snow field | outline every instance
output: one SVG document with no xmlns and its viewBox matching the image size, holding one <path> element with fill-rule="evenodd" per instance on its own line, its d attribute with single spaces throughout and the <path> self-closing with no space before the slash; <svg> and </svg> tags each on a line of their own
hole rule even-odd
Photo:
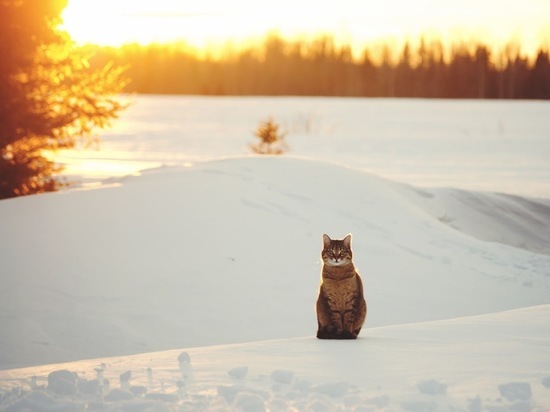
<svg viewBox="0 0 550 412">
<path fill-rule="evenodd" d="M 368 327 L 451 318 L 549 303 L 549 256 L 476 239 L 452 228 L 422 210 L 384 180 L 368 174 L 322 162 L 291 158 L 237 158 L 198 164 L 191 168 L 162 169 L 121 181 L 117 186 L 98 190 L 78 191 L 11 200 L 0 203 L 1 215 L 6 217 L 0 239 L 5 274 L 4 287 L 0 292 L 0 329 L 7 332 L 0 337 L 0 364 L 4 368 L 195 346 L 306 336 L 316 329 L 314 306 L 319 284 L 321 236 L 323 232 L 338 237 L 352 231 L 356 265 L 364 278 L 366 298 L 369 304 Z"/>
<path fill-rule="evenodd" d="M 259 123 L 271 116 L 286 133 L 291 155 L 338 163 L 386 178 L 424 188 L 438 187 L 503 193 L 532 197 L 550 199 L 550 139 L 550 101 L 484 100 L 322 98 L 318 97 L 233 97 L 136 95 L 125 97 L 133 104 L 110 129 L 103 132 L 101 150 L 78 150 L 61 153 L 56 160 L 67 165 L 67 174 L 85 183 L 102 183 L 105 178 L 117 177 L 164 165 L 179 165 L 251 154 L 248 144 L 255 142 L 253 134 Z"/>
<path fill-rule="evenodd" d="M 0 411 L 17 410 L 384 410 L 544 411 L 550 408 L 550 257 L 547 252 L 548 202 L 467 191 L 421 190 L 330 163 L 293 157 L 246 157 L 196 163 L 190 167 L 164 167 L 121 179 L 97 190 L 80 190 L 0 201 L 2 280 L 0 291 Z M 363 278 L 368 306 L 367 325 L 356 342 L 314 340 L 316 326 L 314 306 L 319 284 L 321 236 L 323 231 L 336 238 L 352 232 L 355 262 Z"/>
</svg>

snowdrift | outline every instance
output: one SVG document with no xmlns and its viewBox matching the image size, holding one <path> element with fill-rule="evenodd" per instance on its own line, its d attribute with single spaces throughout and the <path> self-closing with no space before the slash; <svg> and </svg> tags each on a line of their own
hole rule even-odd
<svg viewBox="0 0 550 412">
<path fill-rule="evenodd" d="M 326 163 L 294 158 L 237 158 L 195 164 L 188 168 L 163 168 L 120 180 L 108 188 L 67 192 L 0 201 L 2 281 L 0 296 L 0 365 L 1 369 L 172 349 L 314 335 L 316 325 L 314 305 L 319 283 L 321 235 L 324 231 L 335 238 L 352 232 L 356 264 L 364 280 L 369 310 L 366 328 L 481 314 L 550 303 L 550 256 L 524 249 L 483 241 L 450 227 L 444 219 L 422 207 L 423 191 L 402 187 L 363 172 Z M 543 220 L 547 226 L 547 208 L 525 210 L 525 216 L 537 215 L 528 228 L 534 232 Z M 507 224 L 504 218 L 492 232 L 496 233 Z M 494 202 L 484 212 L 490 216 Z"/>
<path fill-rule="evenodd" d="M 532 199 L 508 194 L 475 192 L 455 189 L 424 189 L 420 190 L 409 186 L 397 185 L 406 193 L 416 193 L 420 196 L 408 196 L 409 199 L 441 221 L 452 227 L 483 240 L 502 243 L 525 249 L 543 253 L 550 254 L 550 199 Z"/>
</svg>

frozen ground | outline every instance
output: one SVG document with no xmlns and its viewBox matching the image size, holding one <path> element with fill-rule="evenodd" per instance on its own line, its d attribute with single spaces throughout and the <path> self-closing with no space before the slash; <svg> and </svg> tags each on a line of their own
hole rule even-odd
<svg viewBox="0 0 550 412">
<path fill-rule="evenodd" d="M 476 193 L 476 209 L 468 207 L 471 192 L 451 192 L 465 207 L 449 207 L 445 196 L 389 181 L 364 172 L 324 162 L 297 158 L 245 158 L 201 162 L 189 167 L 160 168 L 93 190 L 80 190 L 0 201 L 3 286 L 0 290 L 0 372 L 1 408 L 43 410 L 44 405 L 66 410 L 142 410 L 147 408 L 173 410 L 265 410 L 446 410 L 544 410 L 550 406 L 548 383 L 550 351 L 550 255 L 540 252 L 547 248 L 548 206 L 544 201 L 516 201 L 511 214 L 491 212 L 509 207 L 510 198 Z M 313 339 L 316 326 L 314 306 L 319 280 L 319 255 L 323 231 L 337 237 L 352 231 L 356 263 L 364 279 L 369 307 L 367 326 L 357 342 L 326 342 Z M 488 242 L 470 230 L 489 221 L 492 235 L 506 237 L 507 242 Z M 193 378 L 183 376 L 177 360 L 183 351 L 190 355 Z M 528 237 L 531 249 L 510 246 Z M 471 223 L 460 230 L 452 227 L 453 221 Z M 509 231 L 510 224 L 518 224 L 525 230 Z M 181 366 L 185 376 L 192 374 L 185 362 Z"/>
<path fill-rule="evenodd" d="M 105 140 L 105 152 L 66 153 L 69 172 L 89 183 L 100 178 L 110 178 L 91 191 L 85 186 L 69 191 L 0 201 L 0 411 L 86 410 L 139 411 L 148 410 L 349 411 L 550 411 L 550 200 L 548 172 L 548 104 L 544 102 L 452 102 L 333 99 L 227 99 L 150 97 L 132 108 Z M 319 341 L 314 338 L 316 327 L 314 304 L 319 284 L 321 236 L 323 231 L 336 238 L 352 232 L 355 263 L 363 277 L 369 309 L 366 327 L 357 341 Z M 241 157 L 257 123 L 270 113 L 290 130 L 291 155 L 277 158 Z M 120 175 L 151 166 L 160 166 L 126 178 Z M 488 189 L 502 194 L 469 190 Z"/>
</svg>

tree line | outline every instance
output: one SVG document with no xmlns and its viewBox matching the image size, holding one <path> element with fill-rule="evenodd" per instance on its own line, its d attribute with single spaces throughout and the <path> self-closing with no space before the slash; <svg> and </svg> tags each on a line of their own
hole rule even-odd
<svg viewBox="0 0 550 412">
<path fill-rule="evenodd" d="M 354 56 L 349 45 L 337 45 L 331 37 L 324 36 L 308 41 L 290 41 L 271 34 L 255 47 L 250 47 L 218 57 L 201 56 L 182 44 L 126 45 L 120 48 L 88 46 L 92 67 L 101 67 L 111 61 L 116 66 L 127 66 L 127 74 L 131 81 L 125 88 L 126 92 L 158 94 L 240 95 L 280 95 L 388 97 L 456 98 L 543 99 L 550 99 L 550 59 L 548 51 L 541 49 L 531 60 L 522 54 L 518 46 L 510 45 L 497 53 L 483 43 L 471 44 L 459 44 L 445 48 L 440 41 L 420 41 L 415 47 L 408 43 L 397 52 L 388 45 L 365 49 L 360 57 Z"/>
</svg>

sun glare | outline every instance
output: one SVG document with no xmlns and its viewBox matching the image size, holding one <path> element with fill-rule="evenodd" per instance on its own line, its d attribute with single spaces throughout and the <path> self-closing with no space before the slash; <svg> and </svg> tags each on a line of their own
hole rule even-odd
<svg viewBox="0 0 550 412">
<path fill-rule="evenodd" d="M 196 48 L 206 48 L 216 44 L 238 41 L 261 34 L 266 29 L 259 15 L 236 13 L 224 6 L 208 8 L 199 6 L 193 7 L 188 4 L 179 4 L 172 1 L 160 0 L 153 2 L 144 2 L 128 0 L 117 0 L 113 1 L 97 0 L 93 2 L 82 0 L 71 0 L 63 14 L 64 27 L 77 43 L 91 43 L 116 47 L 128 43 L 137 43 L 144 44 L 182 41 Z"/>
<path fill-rule="evenodd" d="M 417 39 L 423 35 L 440 38 L 443 42 L 468 41 L 474 38 L 496 47 L 511 42 L 520 43 L 523 50 L 530 53 L 541 47 L 549 48 L 550 28 L 550 2 L 538 0 L 488 0 L 484 1 L 464 0 L 460 2 L 439 0 L 393 0 L 361 2 L 342 0 L 335 4 L 309 1 L 281 0 L 275 5 L 253 4 L 246 0 L 234 0 L 230 3 L 219 0 L 205 0 L 197 5 L 169 0 L 144 1 L 140 0 L 71 0 L 63 13 L 64 27 L 76 42 L 115 46 L 135 42 L 143 44 L 181 41 L 200 50 L 231 44 L 236 45 L 263 37 L 268 32 L 274 31 L 287 38 L 310 37 L 320 34 L 329 34 L 338 42 L 347 42 L 359 48 L 370 42 L 389 39 L 400 44 L 406 39 Z"/>
</svg>

